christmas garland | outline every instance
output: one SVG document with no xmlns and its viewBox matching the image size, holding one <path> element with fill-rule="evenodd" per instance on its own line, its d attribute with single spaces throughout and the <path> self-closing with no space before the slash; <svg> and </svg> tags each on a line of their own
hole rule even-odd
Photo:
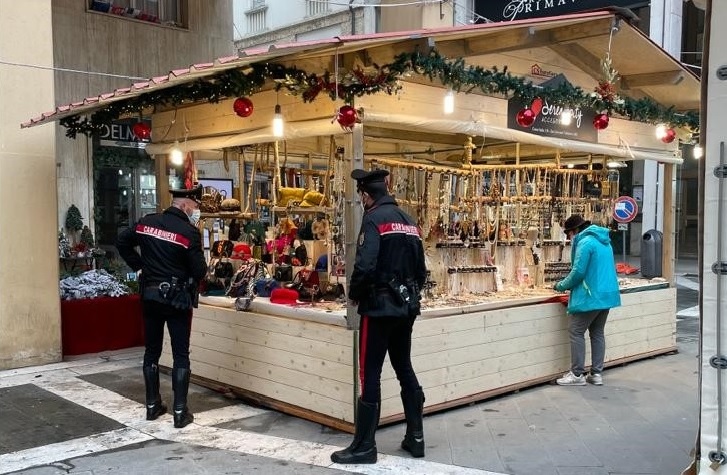
<svg viewBox="0 0 727 475">
<path fill-rule="evenodd" d="M 261 90 L 267 80 L 274 80 L 276 90 L 284 89 L 292 95 L 300 96 L 304 102 L 313 102 L 321 92 L 333 99 L 338 98 L 352 105 L 355 98 L 371 94 L 384 93 L 392 95 L 401 89 L 400 79 L 415 74 L 426 76 L 431 82 L 436 80 L 458 92 L 470 93 L 476 91 L 491 95 L 517 98 L 528 104 L 537 98 L 571 107 L 589 108 L 641 122 L 687 128 L 696 134 L 699 129 L 699 111 L 679 112 L 673 107 L 664 107 L 648 98 L 635 99 L 617 96 L 610 77 L 600 82 L 593 92 L 586 92 L 581 88 L 564 83 L 554 88 L 541 87 L 522 77 L 512 75 L 505 67 L 501 70 L 495 66 L 488 68 L 466 64 L 463 59 L 448 59 L 432 48 L 428 53 L 417 52 L 397 54 L 392 63 L 373 67 L 368 70 L 357 68 L 343 74 L 337 80 L 329 70 L 320 75 L 292 67 L 271 63 L 252 64 L 244 73 L 242 68 L 224 71 L 215 75 L 171 88 L 145 93 L 125 101 L 115 102 L 87 117 L 77 115 L 64 118 L 60 122 L 66 129 L 66 136 L 74 138 L 80 133 L 90 137 L 103 126 L 124 115 L 138 114 L 157 105 L 174 106 L 202 101 L 214 103 L 227 98 L 249 96 Z"/>
</svg>

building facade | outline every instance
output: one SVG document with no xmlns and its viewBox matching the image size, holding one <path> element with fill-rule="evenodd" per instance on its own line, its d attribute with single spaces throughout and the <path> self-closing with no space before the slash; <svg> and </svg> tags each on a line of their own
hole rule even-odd
<svg viewBox="0 0 727 475">
<path fill-rule="evenodd" d="M 151 169 L 152 160 L 141 149 L 122 147 L 123 124 L 116 125 L 106 144 L 80 136 L 73 140 L 64 137 L 64 128 L 56 124 L 21 130 L 19 124 L 43 111 L 51 110 L 57 105 L 121 88 L 170 70 L 234 53 L 231 1 L 177 0 L 33 0 L 29 2 L 0 2 L 0 105 L 4 111 L 0 117 L 0 189 L 9 211 L 0 215 L 0 230 L 4 245 L 0 250 L 3 271 L 0 275 L 0 369 L 59 361 L 61 357 L 61 322 L 58 284 L 59 274 L 58 233 L 64 224 L 68 208 L 73 204 L 79 209 L 85 225 L 98 233 L 103 227 L 96 220 L 112 221 L 113 231 L 144 211 L 133 205 L 141 193 L 143 170 Z M 97 211 L 105 206 L 108 216 L 99 216 Z"/>
</svg>

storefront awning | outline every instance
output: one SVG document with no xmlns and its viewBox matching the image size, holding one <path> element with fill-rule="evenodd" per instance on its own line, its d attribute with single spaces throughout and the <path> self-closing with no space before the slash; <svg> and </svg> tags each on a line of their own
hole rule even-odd
<svg viewBox="0 0 727 475">
<path fill-rule="evenodd" d="M 607 45 L 611 44 L 613 67 L 620 75 L 620 87 L 625 94 L 635 97 L 648 97 L 660 104 L 682 110 L 697 110 L 699 106 L 699 86 L 697 77 L 638 30 L 611 12 L 602 11 L 510 22 L 341 37 L 305 42 L 299 42 L 244 50 L 237 56 L 221 58 L 209 63 L 197 64 L 107 93 L 93 96 L 54 109 L 20 124 L 24 128 L 60 120 L 71 116 L 88 115 L 121 101 L 130 101 L 144 94 L 187 84 L 199 80 L 213 81 L 216 75 L 231 69 L 244 69 L 254 63 L 276 62 L 294 64 L 298 61 L 317 62 L 324 69 L 332 70 L 333 58 L 343 54 L 356 53 L 368 63 L 384 63 L 391 60 L 397 52 L 424 49 L 433 45 L 448 58 L 460 58 L 468 64 L 489 67 L 490 56 L 494 54 L 510 55 L 516 51 L 532 53 L 529 61 L 539 63 L 543 49 L 564 59 L 594 78 L 601 75 L 600 61 Z"/>
</svg>

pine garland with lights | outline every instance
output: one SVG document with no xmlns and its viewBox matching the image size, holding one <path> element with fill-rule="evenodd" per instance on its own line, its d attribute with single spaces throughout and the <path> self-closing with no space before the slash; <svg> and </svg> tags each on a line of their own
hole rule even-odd
<svg viewBox="0 0 727 475">
<path fill-rule="evenodd" d="M 227 98 L 251 95 L 261 90 L 267 80 L 274 80 L 276 90 L 284 89 L 292 95 L 301 97 L 304 102 L 312 102 L 322 93 L 334 99 L 338 97 L 347 104 L 353 104 L 355 98 L 376 93 L 396 94 L 401 88 L 401 79 L 414 74 L 423 75 L 431 81 L 436 80 L 458 92 L 470 93 L 476 91 L 491 95 L 517 98 L 528 104 L 537 97 L 552 103 L 558 103 L 570 107 L 592 108 L 631 120 L 654 124 L 663 123 L 671 126 L 689 128 L 694 134 L 699 132 L 699 111 L 679 112 L 673 107 L 664 107 L 648 98 L 633 99 L 616 95 L 612 77 L 600 82 L 593 92 L 586 92 L 582 88 L 565 83 L 553 88 L 541 87 L 522 77 L 512 75 L 506 68 L 467 65 L 462 58 L 450 59 L 443 56 L 434 48 L 427 53 L 417 52 L 397 54 L 392 63 L 365 69 L 358 68 L 344 73 L 337 81 L 332 73 L 327 71 L 320 75 L 292 67 L 271 63 L 257 63 L 243 69 L 231 69 L 212 76 L 174 87 L 146 93 L 124 101 L 115 102 L 87 117 L 71 116 L 60 120 L 68 137 L 74 138 L 80 133 L 90 137 L 102 127 L 121 116 L 140 113 L 157 105 L 174 106 L 203 101 L 214 103 Z M 615 73 L 610 67 L 610 58 L 607 58 L 609 71 Z"/>
</svg>

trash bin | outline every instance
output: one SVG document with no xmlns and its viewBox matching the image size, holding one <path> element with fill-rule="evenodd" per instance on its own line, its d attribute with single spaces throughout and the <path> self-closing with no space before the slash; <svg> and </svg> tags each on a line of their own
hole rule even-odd
<svg viewBox="0 0 727 475">
<path fill-rule="evenodd" d="M 642 238 L 641 253 L 641 275 L 646 278 L 662 277 L 662 259 L 663 237 L 662 232 L 652 229 L 643 234 Z"/>
</svg>

